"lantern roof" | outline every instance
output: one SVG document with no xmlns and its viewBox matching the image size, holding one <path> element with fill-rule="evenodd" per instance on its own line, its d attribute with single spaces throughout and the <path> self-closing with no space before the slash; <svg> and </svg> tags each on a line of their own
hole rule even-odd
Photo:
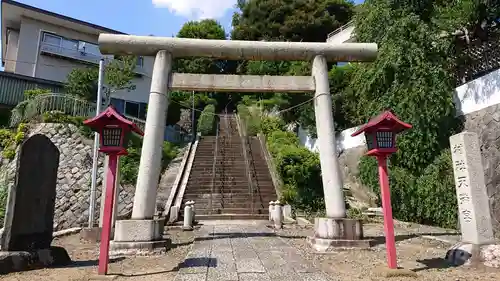
<svg viewBox="0 0 500 281">
<path fill-rule="evenodd" d="M 119 113 L 116 110 L 113 105 L 110 105 L 102 112 L 98 115 L 90 119 L 85 120 L 83 123 L 93 129 L 101 128 L 105 125 L 110 121 L 117 121 L 122 124 L 129 127 L 130 130 L 142 136 L 144 135 L 143 131 L 133 122 L 129 120 Z"/>
<path fill-rule="evenodd" d="M 407 129 L 412 128 L 412 125 L 404 122 L 398 119 L 390 110 L 386 110 L 380 114 L 370 120 L 369 122 L 362 126 L 355 132 L 350 136 L 354 137 L 364 132 L 372 132 L 382 128 L 387 129 L 395 133 L 398 133 Z"/>
</svg>

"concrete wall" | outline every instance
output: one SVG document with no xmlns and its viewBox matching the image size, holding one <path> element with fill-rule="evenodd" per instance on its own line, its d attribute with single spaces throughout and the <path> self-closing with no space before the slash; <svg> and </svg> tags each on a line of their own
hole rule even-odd
<svg viewBox="0 0 500 281">
<path fill-rule="evenodd" d="M 347 42 L 351 42 L 353 32 L 355 27 L 354 24 L 350 26 L 349 26 L 341 31 L 332 36 L 326 39 L 328 43 L 339 44 Z"/>
<path fill-rule="evenodd" d="M 19 35 L 19 31 L 13 30 L 8 30 L 7 36 L 8 40 L 7 48 L 6 53 L 6 58 L 4 70 L 8 72 L 15 72 L 16 63 L 18 50 Z"/>
<path fill-rule="evenodd" d="M 67 76 L 73 69 L 87 67 L 88 65 L 74 60 L 58 58 L 40 54 L 39 49 L 42 32 L 48 32 L 53 33 L 69 39 L 78 40 L 97 44 L 98 36 L 94 34 L 89 34 L 44 22 L 28 18 L 22 18 L 17 51 L 17 56 L 8 59 L 17 61 L 13 68 L 9 68 L 15 73 L 50 80 L 61 82 L 65 82 Z M 144 76 L 136 78 L 132 81 L 136 86 L 136 90 L 132 91 L 120 91 L 113 93 L 113 97 L 139 102 L 146 102 L 148 101 L 154 57 L 144 57 Z"/>
</svg>

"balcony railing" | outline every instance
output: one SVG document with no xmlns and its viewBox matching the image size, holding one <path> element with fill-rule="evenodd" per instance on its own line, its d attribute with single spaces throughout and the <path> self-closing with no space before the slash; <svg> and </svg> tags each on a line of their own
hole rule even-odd
<svg viewBox="0 0 500 281">
<path fill-rule="evenodd" d="M 110 61 L 114 59 L 113 55 L 99 55 L 86 52 L 75 49 L 71 49 L 43 42 L 41 42 L 40 52 L 45 54 L 54 55 L 71 59 L 85 62 L 93 64 L 99 64 L 100 59 L 104 57 L 105 63 L 109 63 Z M 135 71 L 139 74 L 144 74 L 145 72 L 142 63 L 136 66 Z"/>
<path fill-rule="evenodd" d="M 328 39 L 345 30 L 353 26 L 354 25 L 354 21 L 351 21 L 338 28 L 332 32 L 328 34 Z"/>
</svg>

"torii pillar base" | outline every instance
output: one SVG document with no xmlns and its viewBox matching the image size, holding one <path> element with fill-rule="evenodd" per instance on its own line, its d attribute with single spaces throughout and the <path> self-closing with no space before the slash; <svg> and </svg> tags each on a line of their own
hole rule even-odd
<svg viewBox="0 0 500 281">
<path fill-rule="evenodd" d="M 342 218 L 338 219 L 332 218 L 315 218 L 315 232 L 313 236 L 307 237 L 308 244 L 314 249 L 316 253 L 328 253 L 334 251 L 339 248 L 370 248 L 373 244 L 373 240 L 364 239 L 362 221 L 360 220 Z"/>
<path fill-rule="evenodd" d="M 164 228 L 165 220 L 163 219 L 143 220 L 116 220 L 114 240 L 110 242 L 110 257 L 129 256 L 144 256 L 161 254 L 165 253 L 171 244 L 171 240 L 164 236 Z"/>
</svg>

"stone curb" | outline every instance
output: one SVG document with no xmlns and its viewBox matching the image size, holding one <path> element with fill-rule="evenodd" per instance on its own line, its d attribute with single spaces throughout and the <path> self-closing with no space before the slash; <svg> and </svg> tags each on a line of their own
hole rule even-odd
<svg viewBox="0 0 500 281">
<path fill-rule="evenodd" d="M 82 229 L 82 227 L 73 227 L 75 228 L 71 228 L 53 232 L 53 238 L 66 236 L 79 233 Z"/>
</svg>

